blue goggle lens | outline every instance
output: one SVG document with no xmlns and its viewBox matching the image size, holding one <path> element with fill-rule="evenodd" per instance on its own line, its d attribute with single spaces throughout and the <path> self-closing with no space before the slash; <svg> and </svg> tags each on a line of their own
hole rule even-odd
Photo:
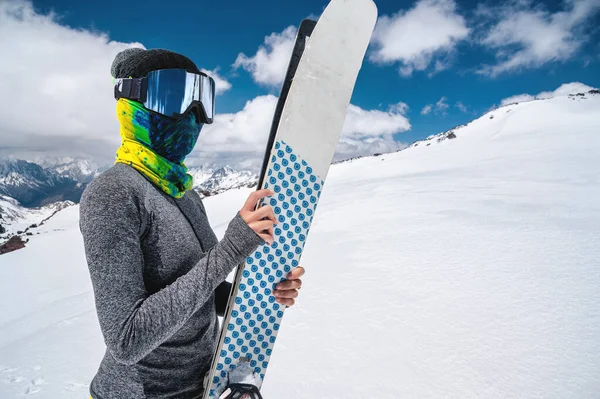
<svg viewBox="0 0 600 399">
<path fill-rule="evenodd" d="M 145 108 L 170 117 L 176 118 L 191 110 L 195 111 L 200 123 L 212 123 L 214 119 L 215 91 L 215 81 L 207 75 L 191 73 L 181 69 L 163 69 L 149 72 L 146 78 L 136 79 L 116 79 L 115 92 L 115 98 L 127 98 L 142 102 Z"/>
</svg>

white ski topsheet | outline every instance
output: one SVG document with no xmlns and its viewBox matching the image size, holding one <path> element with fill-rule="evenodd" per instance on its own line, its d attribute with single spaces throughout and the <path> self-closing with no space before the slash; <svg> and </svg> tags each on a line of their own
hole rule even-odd
<svg viewBox="0 0 600 399">
<path fill-rule="evenodd" d="M 283 140 L 312 167 L 316 175 L 325 180 L 332 159 L 341 133 L 356 79 L 376 22 L 377 10 L 372 0 L 333 0 L 324 11 L 307 43 L 293 80 L 277 131 L 277 140 Z"/>
<path fill-rule="evenodd" d="M 262 384 L 285 307 L 277 304 L 272 294 L 275 285 L 285 279 L 288 272 L 298 266 L 304 245 L 325 179 L 339 139 L 355 82 L 375 24 L 377 11 L 372 0 L 333 0 L 325 10 L 307 42 L 284 106 L 262 188 L 272 188 L 276 194 L 265 199 L 273 208 L 278 222 L 274 236 L 275 244 L 259 246 L 253 255 L 249 256 L 236 275 L 236 290 L 230 299 L 228 312 L 223 324 L 223 331 L 208 380 L 204 398 L 217 398 L 227 384 L 228 373 L 241 361 L 248 362 L 258 377 L 259 388 Z"/>
</svg>

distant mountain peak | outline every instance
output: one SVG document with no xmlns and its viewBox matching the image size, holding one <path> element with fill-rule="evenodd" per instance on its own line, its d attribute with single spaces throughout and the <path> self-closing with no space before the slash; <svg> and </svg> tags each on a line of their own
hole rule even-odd
<svg viewBox="0 0 600 399">
<path fill-rule="evenodd" d="M 80 183 L 88 183 L 96 176 L 100 173 L 99 168 L 88 159 L 73 157 L 56 157 L 50 158 L 36 159 L 36 163 L 40 164 L 45 168 L 56 171 L 59 175 L 70 178 Z"/>
<path fill-rule="evenodd" d="M 232 189 L 243 187 L 252 187 L 256 185 L 258 180 L 258 175 L 254 172 L 246 170 L 237 170 L 228 165 L 224 165 L 217 168 L 207 167 L 208 166 L 190 168 L 190 172 L 194 177 L 194 189 L 204 196 L 210 196 Z"/>
<path fill-rule="evenodd" d="M 85 186 L 69 176 L 65 176 L 52 169 L 45 168 L 36 163 L 18 159 L 10 158 L 0 159 L 0 194 L 13 198 L 25 207 L 35 207 L 63 200 L 70 200 L 78 202 L 82 192 Z"/>
</svg>

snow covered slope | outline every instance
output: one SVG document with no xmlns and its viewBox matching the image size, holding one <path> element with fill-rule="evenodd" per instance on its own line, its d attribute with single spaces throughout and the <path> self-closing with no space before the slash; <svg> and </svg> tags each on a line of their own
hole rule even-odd
<svg viewBox="0 0 600 399">
<path fill-rule="evenodd" d="M 90 280 L 86 267 L 82 240 L 78 228 L 78 205 L 60 211 L 39 229 L 43 234 L 32 236 L 26 248 L 0 256 L 0 398 L 12 399 L 36 393 L 38 398 L 87 398 L 84 393 L 97 368 L 103 349 L 103 342 L 96 317 Z"/>
<path fill-rule="evenodd" d="M 298 304 L 287 312 L 263 387 L 264 398 L 597 398 L 600 386 L 600 200 L 600 95 L 560 97 L 505 106 L 453 131 L 456 139 L 430 140 L 400 152 L 348 162 L 332 166 L 302 261 L 307 270 Z M 0 256 L 0 398 L 14 398 L 35 391 L 38 398 L 83 398 L 105 350 L 96 319 L 90 280 L 87 273 L 75 207 L 66 208 L 42 226 L 46 233 L 34 236 L 26 249 Z M 211 223 L 219 237 L 251 189 L 231 190 L 205 200 Z"/>
<path fill-rule="evenodd" d="M 22 206 L 15 199 L 0 194 L 0 245 L 4 239 L 21 231 L 32 230 L 36 227 L 30 227 L 33 225 L 38 225 L 58 211 L 68 206 L 75 205 L 70 201 L 63 201 L 57 202 L 38 208 L 26 208 Z"/>
</svg>

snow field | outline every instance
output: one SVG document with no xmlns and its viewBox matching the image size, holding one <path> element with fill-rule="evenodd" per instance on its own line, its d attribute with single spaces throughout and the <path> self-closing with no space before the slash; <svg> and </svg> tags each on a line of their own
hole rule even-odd
<svg viewBox="0 0 600 399">
<path fill-rule="evenodd" d="M 600 95 L 581 99 L 563 97 L 502 107 L 455 131 L 457 139 L 426 142 L 401 152 L 342 163 L 331 168 L 301 262 L 307 271 L 297 304 L 286 312 L 262 391 L 264 398 L 597 398 L 600 391 L 600 202 Z M 69 207 L 50 219 L 24 249 L 0 257 L 0 398 L 15 398 L 34 393 L 39 398 L 87 398 L 87 388 L 103 355 L 104 345 L 97 323 L 91 286 L 78 227 L 78 207 Z M 211 223 L 219 238 L 251 190 L 239 189 L 204 199 Z"/>
</svg>

